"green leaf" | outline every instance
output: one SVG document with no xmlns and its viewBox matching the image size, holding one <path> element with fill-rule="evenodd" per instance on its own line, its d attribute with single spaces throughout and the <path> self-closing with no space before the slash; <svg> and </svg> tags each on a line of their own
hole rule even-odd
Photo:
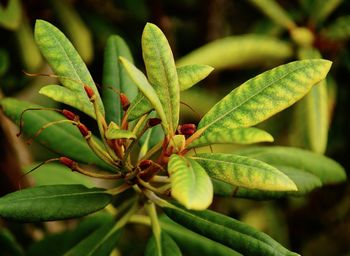
<svg viewBox="0 0 350 256">
<path fill-rule="evenodd" d="M 203 65 L 193 64 L 194 65 L 189 65 L 178 67 L 177 68 L 178 79 L 180 88 L 180 92 L 188 89 L 202 80 L 208 76 L 214 69 L 214 68 L 207 65 Z"/>
<path fill-rule="evenodd" d="M 213 69 L 212 67 L 205 65 L 199 65 L 195 64 L 193 65 L 188 65 L 177 68 L 180 91 L 183 91 L 188 89 L 209 75 Z M 136 119 L 152 110 L 152 106 L 149 102 L 143 95 L 142 93 L 139 93 L 130 106 L 128 110 L 128 120 L 131 121 Z"/>
<path fill-rule="evenodd" d="M 305 95 L 311 88 L 315 84 L 324 79 L 330 68 L 332 62 L 324 60 L 304 60 L 302 61 L 297 61 L 286 64 L 265 72 L 249 80 L 234 90 L 220 101 L 203 117 L 198 126 L 199 129 L 205 129 L 204 133 L 210 133 L 214 128 L 229 129 L 252 126 L 266 119 L 288 107 Z"/>
<path fill-rule="evenodd" d="M 154 88 L 161 102 L 169 125 L 167 134 L 174 134 L 177 128 L 179 120 L 180 98 L 180 92 L 176 67 L 171 49 L 165 36 L 162 32 L 156 25 L 147 22 L 142 35 L 142 51 L 148 79 Z"/>
<path fill-rule="evenodd" d="M 157 247 L 156 240 L 154 236 L 154 235 L 149 239 L 146 248 L 145 252 L 145 256 L 177 256 L 182 255 L 180 250 L 176 243 L 174 241 L 166 232 L 162 231 L 160 237 L 160 246 L 161 244 L 160 253 Z"/>
<path fill-rule="evenodd" d="M 327 85 L 326 80 L 323 80 L 313 87 L 308 94 L 295 105 L 290 140 L 292 146 L 300 147 L 311 150 L 317 153 L 324 154 L 326 149 L 328 137 L 329 116 L 328 115 L 328 104 Z M 320 58 L 320 53 L 316 50 L 306 48 L 308 49 L 302 49 L 299 53 L 299 58 L 303 59 Z"/>
<path fill-rule="evenodd" d="M 47 148 L 57 153 L 68 157 L 79 162 L 90 164 L 95 164 L 107 170 L 113 170 L 111 167 L 98 158 L 89 147 L 77 128 L 71 124 L 67 123 L 60 124 L 51 126 L 43 131 L 35 140 L 36 141 Z M 65 119 L 65 117 L 53 111 L 37 110 L 39 111 L 32 110 L 34 111 L 27 111 L 23 116 L 23 132 L 27 137 L 32 138 L 41 127 L 51 122 Z M 25 109 L 32 108 L 42 108 L 41 106 L 11 98 L 5 98 L 0 101 L 0 104 L 6 116 L 10 118 L 15 123 L 19 126 L 19 122 L 21 114 Z"/>
<path fill-rule="evenodd" d="M 133 64 L 133 59 L 130 51 L 125 41 L 120 37 L 116 35 L 113 35 L 108 38 L 104 54 L 103 81 L 102 99 L 106 110 L 106 117 L 107 123 L 113 121 L 120 125 L 123 111 L 119 96 L 114 90 L 124 93 L 128 98 L 130 102 L 136 97 L 137 93 L 137 87 L 131 80 L 122 66 L 118 60 L 119 57 L 122 56 L 129 60 Z"/>
<path fill-rule="evenodd" d="M 346 173 L 343 167 L 333 160 L 320 154 L 314 153 L 309 151 L 296 148 L 288 147 L 273 146 L 275 147 L 253 147 L 234 152 L 234 153 L 244 156 L 260 160 L 274 166 L 284 166 L 293 167 L 315 175 L 315 176 L 319 177 L 323 184 L 332 184 L 341 182 L 346 180 Z"/>
<path fill-rule="evenodd" d="M 217 180 L 213 180 L 214 191 L 216 195 L 227 197 L 234 197 L 247 198 L 257 200 L 267 200 L 279 198 L 287 196 L 303 196 L 315 189 L 322 186 L 321 180 L 316 176 L 310 173 L 297 169 L 289 167 L 283 166 L 277 166 L 277 168 L 289 177 L 296 185 L 298 189 L 297 191 L 269 191 L 254 189 L 249 189 L 241 187 L 233 186 L 224 182 Z"/>
<path fill-rule="evenodd" d="M 263 130 L 253 127 L 246 128 L 237 128 L 229 130 L 221 128 L 212 129 L 210 133 L 206 133 L 202 136 L 195 140 L 190 144 L 189 144 L 188 148 L 199 147 L 214 144 L 249 144 L 261 142 L 273 142 L 274 140 L 272 136 L 267 132 Z"/>
<path fill-rule="evenodd" d="M 176 207 L 168 207 L 164 209 L 165 213 L 173 220 L 182 225 L 202 235 L 229 247 L 245 255 L 286 255 L 290 256 L 298 254 L 289 251 L 266 234 L 258 231 L 251 227 L 241 222 L 218 213 L 209 210 L 201 211 L 188 211 L 184 209 Z"/>
<path fill-rule="evenodd" d="M 108 126 L 107 131 L 106 129 L 105 137 L 110 140 L 117 139 L 136 139 L 136 135 L 131 132 L 132 131 L 120 129 L 118 125 L 113 122 L 111 122 Z"/>
<path fill-rule="evenodd" d="M 22 9 L 21 5 L 20 0 L 9 0 L 6 7 L 3 6 L 1 2 L 0 7 L 0 26 L 10 30 L 14 30 L 17 29 L 21 22 L 22 18 Z"/>
<path fill-rule="evenodd" d="M 17 221 L 31 222 L 57 220 L 73 218 L 84 216 L 93 212 L 100 210 L 110 203 L 112 196 L 104 191 L 106 190 L 95 188 L 87 188 L 81 185 L 51 185 L 49 186 L 42 186 L 26 189 L 12 193 L 0 198 L 0 216 L 9 219 Z"/>
<path fill-rule="evenodd" d="M 36 186 L 50 185 L 59 184 L 81 184 L 87 187 L 94 187 L 93 182 L 88 177 L 76 172 L 73 172 L 69 169 L 61 164 L 53 163 L 49 163 L 42 166 L 37 171 L 27 174 L 33 179 Z M 38 165 L 40 163 L 35 163 L 23 169 L 23 173 L 26 173 Z"/>
<path fill-rule="evenodd" d="M 92 256 L 102 256 L 106 255 L 106 256 L 110 255 L 121 235 L 121 229 L 114 230 L 113 222 L 111 223 L 107 223 L 97 229 L 92 233 L 84 239 L 80 241 L 77 245 L 64 254 L 66 256 L 77 256 L 81 255 Z"/>
<path fill-rule="evenodd" d="M 252 189 L 257 189 L 273 191 L 295 191 L 298 189 L 291 179 L 277 169 L 261 161 L 236 155 L 216 153 L 210 154 L 208 152 L 191 157 L 195 160 L 205 169 L 211 178 L 219 180 L 234 185 Z"/>
<path fill-rule="evenodd" d="M 144 95 L 147 98 L 154 108 L 162 121 L 162 125 L 164 129 L 164 130 L 168 135 L 169 129 L 169 124 L 164 110 L 161 102 L 156 92 L 150 84 L 144 74 L 131 63 L 126 59 L 124 57 L 120 57 L 119 59 L 125 68 L 128 74 L 133 81 Z"/>
<path fill-rule="evenodd" d="M 173 154 L 170 158 L 168 165 L 168 170 L 170 177 L 172 187 L 171 191 L 171 195 L 188 209 L 201 210 L 205 209 L 212 203 L 213 197 L 213 191 L 212 184 L 210 179 L 205 171 L 198 163 L 191 159 Z"/>
<path fill-rule="evenodd" d="M 93 51 L 92 36 L 88 28 L 84 22 L 81 18 L 79 14 L 74 8 L 68 1 L 54 0 L 49 2 L 52 6 L 56 16 L 62 26 L 65 33 L 71 40 L 72 43 L 77 50 L 79 54 L 85 62 L 90 63 L 93 58 Z"/>
<path fill-rule="evenodd" d="M 85 113 L 90 112 L 91 110 L 91 103 L 87 104 L 86 105 L 86 101 L 82 101 L 76 100 L 80 97 L 79 93 L 75 92 L 70 89 L 67 88 L 59 85 L 51 84 L 53 85 L 47 85 L 43 87 L 39 90 L 39 93 L 48 97 L 58 102 L 60 102 L 73 107 Z"/>
<path fill-rule="evenodd" d="M 132 121 L 139 118 L 143 115 L 152 111 L 153 108 L 151 104 L 143 94 L 139 92 L 137 96 L 135 98 L 131 103 L 127 111 L 127 117 L 128 121 Z"/>
<path fill-rule="evenodd" d="M 184 253 L 186 255 L 193 255 L 210 256 L 214 255 L 217 256 L 240 256 L 241 254 L 215 241 L 211 240 L 192 231 L 178 224 L 170 219 L 164 214 L 160 219 L 161 228 L 167 232 L 176 242 Z"/>
<path fill-rule="evenodd" d="M 37 20 L 35 26 L 35 39 L 42 53 L 57 76 L 61 76 L 59 79 L 64 86 L 76 95 L 75 100 L 80 102 L 87 108 L 81 110 L 95 119 L 95 114 L 93 106 L 85 92 L 83 86 L 85 84 L 91 87 L 94 91 L 97 97 L 97 103 L 101 114 L 104 115 L 104 110 L 102 102 L 94 82 L 85 64 L 73 46 L 61 31 L 60 31 L 54 26 L 49 23 L 42 20 Z M 76 103 L 71 101 L 68 105 Z"/>
<path fill-rule="evenodd" d="M 268 17 L 276 23 L 285 28 L 289 30 L 290 30 L 296 27 L 296 25 L 293 20 L 289 17 L 288 13 L 274 0 L 248 0 L 259 9 Z"/>
<path fill-rule="evenodd" d="M 336 19 L 336 20 L 323 30 L 322 29 L 322 34 L 327 37 L 333 40 L 346 40 L 350 38 L 350 15 L 345 15 L 347 16 L 342 16 Z"/>
<path fill-rule="evenodd" d="M 312 8 L 310 14 L 310 19 L 313 24 L 317 25 L 325 20 L 337 7 L 341 4 L 342 0 L 330 0 L 326 1 L 322 0 L 315 0 L 317 1 L 313 1 Z"/>
<path fill-rule="evenodd" d="M 7 255 L 16 256 L 20 256 L 25 255 L 23 250 L 22 248 L 16 240 L 14 236 L 6 229 L 2 227 L 0 227 L 0 242 L 1 254 L 6 256 Z"/>
<path fill-rule="evenodd" d="M 158 125 L 153 127 L 152 128 L 147 130 L 144 135 L 140 138 L 140 146 L 141 146 L 139 154 L 139 158 L 141 158 L 153 147 L 162 141 L 163 141 L 164 137 L 164 133 L 161 127 L 161 126 Z"/>
<path fill-rule="evenodd" d="M 257 66 L 271 62 L 271 63 L 280 62 L 292 56 L 293 52 L 292 47 L 287 43 L 272 37 L 257 35 L 245 35 L 241 36 L 233 36 L 217 40 L 209 43 L 195 50 L 177 61 L 176 64 L 179 66 L 194 64 L 205 64 L 211 66 L 217 70 L 233 67 L 237 67 L 240 68 L 244 66 Z"/>
<path fill-rule="evenodd" d="M 52 234 L 45 236 L 45 238 L 39 241 L 32 244 L 27 251 L 26 255 L 31 256 L 46 255 L 49 251 L 51 256 L 61 256 L 63 255 L 72 248 L 88 237 L 101 227 L 105 225 L 113 226 L 114 220 L 112 215 L 106 212 L 101 211 L 97 213 L 92 215 L 91 215 L 79 222 L 76 228 L 72 230 L 66 230 L 63 232 L 56 234 Z"/>
</svg>

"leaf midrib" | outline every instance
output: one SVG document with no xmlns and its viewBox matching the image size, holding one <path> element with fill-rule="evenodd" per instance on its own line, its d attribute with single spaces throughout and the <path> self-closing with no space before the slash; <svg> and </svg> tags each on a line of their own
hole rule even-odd
<svg viewBox="0 0 350 256">
<path fill-rule="evenodd" d="M 63 197 L 70 197 L 68 196 L 76 197 L 88 195 L 95 194 L 97 195 L 102 194 L 108 195 L 108 194 L 102 191 L 92 191 L 88 192 L 81 192 L 66 194 L 53 195 L 49 195 L 45 196 L 46 195 L 30 197 L 27 198 L 11 199 L 12 198 L 8 199 L 4 198 L 3 201 L 5 201 L 5 202 L 9 200 L 11 203 L 15 203 L 23 201 L 29 201 L 43 199 L 53 199 Z"/>
<path fill-rule="evenodd" d="M 264 87 L 263 87 L 255 93 L 250 96 L 242 102 L 241 102 L 236 106 L 230 110 L 228 111 L 223 115 L 214 120 L 204 127 L 206 129 L 207 129 L 212 125 L 225 117 L 230 114 L 238 108 L 242 106 L 254 97 L 261 93 L 269 87 L 276 83 L 277 83 L 284 78 L 292 73 L 293 73 L 301 69 L 303 69 L 307 67 L 308 66 L 312 66 L 312 64 L 306 64 L 302 67 L 298 67 L 284 75 L 278 79 L 274 81 L 271 82 Z M 246 83 L 254 79 L 256 79 L 256 77 L 247 81 Z M 237 89 L 239 88 L 238 86 Z"/>
<path fill-rule="evenodd" d="M 159 49 L 160 47 L 158 43 L 158 41 L 154 33 L 153 29 L 150 29 L 150 33 L 152 34 L 152 41 L 155 42 L 156 48 L 156 53 L 158 56 L 161 62 L 161 70 L 166 80 L 166 89 L 167 103 L 169 114 L 169 120 L 168 118 L 170 132 L 172 135 L 174 126 L 173 121 L 173 114 L 172 107 L 170 101 L 171 103 L 169 80 L 165 67 L 164 60 L 162 54 L 161 54 Z M 161 87 L 161 85 L 159 85 L 157 86 Z"/>
</svg>

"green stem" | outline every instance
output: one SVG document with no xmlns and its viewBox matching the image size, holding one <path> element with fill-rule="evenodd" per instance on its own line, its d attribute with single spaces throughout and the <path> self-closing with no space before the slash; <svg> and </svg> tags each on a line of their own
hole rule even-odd
<svg viewBox="0 0 350 256">
<path fill-rule="evenodd" d="M 142 215 L 138 214 L 136 214 L 132 216 L 131 217 L 129 220 L 130 223 L 135 223 L 151 226 L 151 220 L 149 216 Z"/>
<path fill-rule="evenodd" d="M 107 192 L 112 195 L 114 196 L 119 194 L 125 191 L 131 187 L 131 185 L 125 183 L 115 188 L 111 189 L 110 188 Z"/>
<path fill-rule="evenodd" d="M 158 252 L 159 255 L 162 255 L 161 250 L 161 229 L 158 218 L 156 208 L 154 203 L 150 202 L 149 202 L 145 204 L 145 207 L 147 212 L 150 217 L 151 221 L 152 231 L 156 241 Z"/>
<path fill-rule="evenodd" d="M 163 143 L 163 141 L 161 141 L 148 151 L 140 160 L 141 161 L 146 159 L 150 159 L 152 155 L 153 155 L 162 147 Z"/>
</svg>

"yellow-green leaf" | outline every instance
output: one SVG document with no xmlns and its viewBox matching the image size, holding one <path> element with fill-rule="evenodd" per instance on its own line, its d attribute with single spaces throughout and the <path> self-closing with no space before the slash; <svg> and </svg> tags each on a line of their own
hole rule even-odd
<svg viewBox="0 0 350 256">
<path fill-rule="evenodd" d="M 274 166 L 285 166 L 292 167 L 309 172 L 320 178 L 323 184 L 332 184 L 341 182 L 346 180 L 346 173 L 343 167 L 335 161 L 320 154 L 315 153 L 297 148 L 287 147 L 273 146 L 275 147 L 253 147 L 240 150 L 234 153 L 244 156 L 247 156 L 265 162 Z"/>
<path fill-rule="evenodd" d="M 142 35 L 142 51 L 147 73 L 148 79 L 156 91 L 161 102 L 169 125 L 169 134 L 174 134 L 177 128 L 179 120 L 180 98 L 180 92 L 176 67 L 171 49 L 165 36 L 162 32 L 156 25 L 147 22 Z"/>
<path fill-rule="evenodd" d="M 247 128 L 238 128 L 227 130 L 229 129 L 220 128 L 212 129 L 210 133 L 206 133 L 202 136 L 192 142 L 188 147 L 190 148 L 195 147 L 199 147 L 208 145 L 213 144 L 249 144 L 261 142 L 273 142 L 274 140 L 271 134 L 263 130 L 253 127 L 249 127 Z"/>
<path fill-rule="evenodd" d="M 264 14 L 276 23 L 283 27 L 287 29 L 292 29 L 296 26 L 294 22 L 289 16 L 287 12 L 274 0 L 249 0 L 249 1 L 262 11 Z"/>
<path fill-rule="evenodd" d="M 184 157 L 173 154 L 170 158 L 168 165 L 168 171 L 170 175 L 171 184 L 172 186 L 171 191 L 171 195 L 188 209 L 201 210 L 206 209 L 211 203 L 213 199 L 213 189 L 211 181 L 209 177 L 203 168 L 195 161 L 189 158 Z"/>
<path fill-rule="evenodd" d="M 208 133 L 215 128 L 227 128 L 231 129 L 236 128 L 253 126 L 290 106 L 306 94 L 310 90 L 312 86 L 324 79 L 331 66 L 331 62 L 326 60 L 318 60 L 309 60 L 297 61 L 286 64 L 265 72 L 249 80 L 234 90 L 220 101 L 203 117 L 198 126 L 198 128 L 206 129 L 203 134 Z"/>
<path fill-rule="evenodd" d="M 150 84 L 145 76 L 140 70 L 136 68 L 133 64 L 123 57 L 120 57 L 119 59 L 125 68 L 128 74 L 135 84 L 148 100 L 156 111 L 162 121 L 162 125 L 166 134 L 168 134 L 169 130 L 169 125 L 167 120 L 166 115 L 161 102 L 156 92 Z"/>
<path fill-rule="evenodd" d="M 41 52 L 49 63 L 56 75 L 60 76 L 59 81 L 66 87 L 77 95 L 76 100 L 87 106 L 86 109 L 82 110 L 84 112 L 94 118 L 95 118 L 95 113 L 93 107 L 83 87 L 84 84 L 90 86 L 94 91 L 97 97 L 97 103 L 101 114 L 104 115 L 104 108 L 96 86 L 85 64 L 73 46 L 61 31 L 51 24 L 42 20 L 37 20 L 35 26 L 35 40 L 37 43 Z"/>
<path fill-rule="evenodd" d="M 130 139 L 136 139 L 136 135 L 131 132 L 132 131 L 126 130 L 120 129 L 120 128 L 116 123 L 112 122 L 108 125 L 105 135 L 106 138 L 111 140 L 114 139 L 123 139 L 121 138 Z"/>
<path fill-rule="evenodd" d="M 234 36 L 216 40 L 205 45 L 195 50 L 177 61 L 176 64 L 179 66 L 194 64 L 203 64 L 211 66 L 217 70 L 234 67 L 240 68 L 243 66 L 256 66 L 264 64 L 280 62 L 292 56 L 293 54 L 293 50 L 289 44 L 273 37 L 258 35 L 245 35 L 241 36 Z"/>
<path fill-rule="evenodd" d="M 207 65 L 204 65 L 195 64 L 191 65 L 187 65 L 179 67 L 177 67 L 177 71 L 180 89 L 182 91 L 186 90 L 190 88 L 194 85 L 202 80 L 208 76 L 214 69 L 214 68 Z"/>
<path fill-rule="evenodd" d="M 207 153 L 203 153 L 191 157 L 195 160 L 206 170 L 210 177 L 230 184 L 246 188 L 274 191 L 296 191 L 297 188 L 294 182 L 276 168 L 265 163 L 248 157 L 243 157 L 238 155 L 215 153 L 211 154 Z"/>
</svg>

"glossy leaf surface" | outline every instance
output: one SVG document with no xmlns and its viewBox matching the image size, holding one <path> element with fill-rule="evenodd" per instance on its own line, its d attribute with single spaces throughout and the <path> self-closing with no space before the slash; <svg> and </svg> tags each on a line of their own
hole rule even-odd
<svg viewBox="0 0 350 256">
<path fill-rule="evenodd" d="M 176 130 L 179 120 L 180 98 L 180 92 L 176 67 L 171 49 L 165 36 L 162 32 L 156 25 L 147 22 L 142 35 L 142 52 L 145 65 L 146 66 L 147 76 L 150 83 L 154 88 L 161 102 L 169 125 L 168 130 L 168 134 L 174 134 Z"/>
<path fill-rule="evenodd" d="M 302 97 L 311 89 L 313 85 L 324 79 L 330 68 L 332 62 L 324 60 L 305 60 L 301 61 L 297 61 L 286 64 L 265 72 L 249 80 L 234 90 L 220 101 L 203 117 L 197 128 L 203 128 L 209 133 L 214 128 L 229 129 L 252 126 L 266 119 L 288 107 L 294 103 Z"/>
<path fill-rule="evenodd" d="M 249 127 L 247 128 L 236 128 L 231 130 L 220 128 L 212 129 L 210 133 L 206 133 L 202 136 L 192 142 L 189 146 L 189 148 L 195 147 L 199 147 L 214 144 L 249 144 L 261 142 L 273 142 L 273 137 L 267 132 L 263 130 L 253 127 Z"/>
<path fill-rule="evenodd" d="M 331 184 L 341 182 L 346 180 L 346 175 L 345 171 L 343 167 L 333 160 L 329 158 L 322 155 L 305 150 L 289 147 L 285 147 L 275 146 L 273 147 L 255 147 L 249 148 L 235 152 L 235 153 L 240 155 L 245 156 L 263 161 L 271 165 L 278 166 L 284 166 L 293 167 L 297 169 L 303 170 L 312 174 L 320 178 L 323 184 Z"/>
<path fill-rule="evenodd" d="M 296 26 L 294 22 L 289 16 L 287 12 L 274 0 L 249 0 L 249 1 L 262 11 L 264 14 L 276 23 L 283 27 L 287 29 L 292 29 Z"/>
<path fill-rule="evenodd" d="M 215 69 L 209 66 L 205 65 L 192 64 L 194 65 L 187 65 L 179 67 L 177 67 L 178 81 L 179 81 L 180 91 L 183 91 L 188 89 L 208 76 L 208 75 Z"/>
<path fill-rule="evenodd" d="M 56 27 L 45 21 L 37 19 L 35 27 L 35 40 L 40 50 L 52 68 L 56 75 L 60 76 L 59 80 L 60 80 L 62 84 L 70 90 L 72 95 L 74 95 L 75 99 L 80 105 L 85 107 L 81 110 L 92 117 L 95 117 L 93 107 L 84 90 L 83 85 L 85 84 L 91 87 L 94 91 L 97 97 L 97 102 L 99 107 L 99 111 L 104 115 L 104 108 L 98 92 L 94 82 L 85 64 L 73 46 L 61 31 L 59 31 Z M 72 102 L 69 104 L 77 104 L 76 102 Z M 71 105 L 75 107 L 77 106 Z"/>
<path fill-rule="evenodd" d="M 43 131 L 35 140 L 36 141 L 45 147 L 61 155 L 66 156 L 80 162 L 90 164 L 95 164 L 107 170 L 112 170 L 109 166 L 97 157 L 89 147 L 77 128 L 69 123 L 64 123 L 51 126 Z M 28 138 L 32 138 L 39 129 L 44 125 L 51 122 L 65 119 L 65 117 L 53 111 L 37 110 L 30 110 L 23 114 L 23 132 Z M 11 98 L 5 98 L 0 101 L 0 104 L 6 116 L 7 116 L 15 123 L 19 126 L 20 115 L 25 109 L 32 108 L 41 108 L 41 106 Z"/>
<path fill-rule="evenodd" d="M 12 193 L 0 198 L 0 216 L 12 220 L 28 222 L 59 220 L 80 217 L 99 210 L 105 207 L 111 200 L 113 197 L 102 189 L 94 188 L 87 188 L 81 185 L 51 185 L 49 186 L 42 186 L 30 188 L 15 192 Z"/>
<path fill-rule="evenodd" d="M 195 64 L 203 64 L 208 65 L 218 70 L 233 67 L 241 68 L 247 66 L 260 66 L 268 63 L 269 62 L 280 62 L 292 56 L 293 53 L 290 45 L 273 37 L 262 36 L 258 35 L 244 35 L 242 36 L 234 36 L 216 40 L 205 45 L 195 50 L 177 61 L 176 64 L 179 66 Z"/>
<path fill-rule="evenodd" d="M 295 191 L 298 189 L 291 179 L 277 169 L 261 161 L 236 155 L 216 153 L 211 154 L 207 153 L 203 153 L 192 157 L 195 160 L 205 169 L 211 178 L 215 179 L 234 185 L 252 189 L 257 189 L 275 191 Z"/>
<path fill-rule="evenodd" d="M 133 81 L 144 95 L 147 98 L 154 108 L 162 121 L 162 125 L 164 128 L 164 132 L 169 132 L 169 124 L 164 110 L 161 102 L 156 92 L 150 84 L 144 74 L 131 63 L 126 59 L 120 56 L 120 60 L 124 67 L 125 67 L 128 74 Z"/>
<path fill-rule="evenodd" d="M 125 94 L 128 98 L 130 102 L 136 97 L 137 93 L 137 88 L 131 80 L 127 74 L 125 70 L 121 64 L 118 60 L 119 57 L 122 56 L 129 60 L 133 64 L 133 59 L 130 51 L 125 41 L 121 37 L 114 35 L 108 38 L 104 54 L 103 79 L 103 84 L 102 97 L 105 108 L 106 113 L 106 117 L 107 123 L 113 121 L 120 125 L 123 111 L 119 96 L 116 92 L 121 92 Z"/>
<path fill-rule="evenodd" d="M 203 168 L 195 161 L 189 158 L 184 157 L 173 154 L 170 158 L 168 165 L 168 170 L 170 177 L 172 187 L 171 191 L 171 195 L 188 209 L 201 210 L 206 209 L 211 203 L 213 199 L 213 190 L 211 181 L 209 177 Z"/>
<path fill-rule="evenodd" d="M 182 256 L 181 252 L 179 248 L 175 242 L 166 232 L 162 231 L 160 237 L 160 247 L 161 245 L 160 251 L 158 250 L 155 237 L 153 236 L 149 239 L 146 248 L 145 252 L 145 256 Z"/>
<path fill-rule="evenodd" d="M 299 255 L 289 251 L 270 237 L 241 222 L 218 213 L 209 210 L 201 211 L 187 211 L 181 208 L 175 207 L 173 208 L 164 208 L 165 213 L 173 220 L 182 225 L 196 232 L 213 240 L 221 243 L 245 255 L 291 255 Z"/>
</svg>

